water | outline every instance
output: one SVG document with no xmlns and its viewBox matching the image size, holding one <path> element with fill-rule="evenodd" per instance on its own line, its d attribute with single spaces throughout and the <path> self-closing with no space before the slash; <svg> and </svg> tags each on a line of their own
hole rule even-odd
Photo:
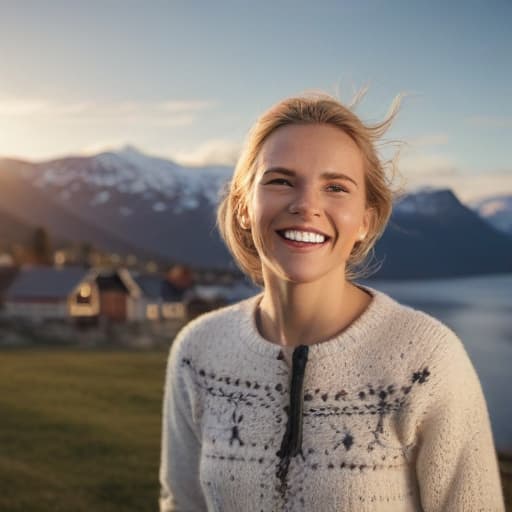
<svg viewBox="0 0 512 512">
<path fill-rule="evenodd" d="M 488 405 L 495 441 L 498 449 L 512 451 L 512 274 L 422 281 L 407 281 L 403 282 L 378 280 L 367 281 L 368 285 L 387 293 L 398 301 L 424 311 L 437 318 L 453 329 L 462 340 L 479 376 Z"/>
</svg>

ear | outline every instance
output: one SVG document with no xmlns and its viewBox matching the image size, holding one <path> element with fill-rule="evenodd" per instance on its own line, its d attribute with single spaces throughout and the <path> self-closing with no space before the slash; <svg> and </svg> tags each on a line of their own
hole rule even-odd
<svg viewBox="0 0 512 512">
<path fill-rule="evenodd" d="M 250 230 L 250 221 L 248 213 L 246 208 L 242 208 L 237 217 L 238 222 L 240 226 L 243 230 Z"/>
<path fill-rule="evenodd" d="M 367 208 L 364 213 L 363 219 L 362 223 L 360 227 L 358 240 L 360 241 L 364 240 L 367 236 L 369 232 L 372 225 L 373 218 L 374 212 L 373 208 Z"/>
</svg>

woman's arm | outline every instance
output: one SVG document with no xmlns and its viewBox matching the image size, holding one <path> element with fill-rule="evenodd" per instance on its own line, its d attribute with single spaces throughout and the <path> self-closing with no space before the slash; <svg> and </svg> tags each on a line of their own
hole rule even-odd
<svg viewBox="0 0 512 512">
<path fill-rule="evenodd" d="M 183 382 L 180 376 L 181 349 L 184 336 L 178 336 L 174 342 L 171 349 L 167 367 L 163 408 L 160 478 L 161 490 L 159 503 L 161 512 L 196 512 L 207 511 L 199 481 L 200 441 L 193 424 L 190 405 Z"/>
<path fill-rule="evenodd" d="M 419 426 L 419 449 L 416 467 L 421 496 L 422 505 L 425 512 L 456 512 L 460 511 L 505 512 L 504 504 L 496 454 L 487 407 L 478 377 L 461 341 L 453 334 L 447 341 L 446 350 L 437 366 L 432 373 L 437 372 L 435 390 L 429 398 L 430 403 Z"/>
</svg>

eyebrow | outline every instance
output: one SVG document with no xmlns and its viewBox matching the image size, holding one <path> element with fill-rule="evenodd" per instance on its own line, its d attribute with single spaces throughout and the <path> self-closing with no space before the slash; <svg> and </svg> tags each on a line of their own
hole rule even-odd
<svg viewBox="0 0 512 512">
<path fill-rule="evenodd" d="M 321 174 L 321 178 L 325 180 L 343 180 L 352 182 L 358 188 L 358 183 L 351 177 L 343 173 L 326 171 Z M 270 173 L 278 173 L 283 174 L 289 176 L 296 176 L 296 172 L 292 170 L 286 168 L 280 167 L 272 167 L 263 172 L 263 176 Z"/>
</svg>

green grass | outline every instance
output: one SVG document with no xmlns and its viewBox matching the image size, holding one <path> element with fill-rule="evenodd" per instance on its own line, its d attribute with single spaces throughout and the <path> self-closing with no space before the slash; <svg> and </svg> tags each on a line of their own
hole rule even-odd
<svg viewBox="0 0 512 512">
<path fill-rule="evenodd" d="M 167 352 L 105 351 L 82 351 L 67 349 L 29 349 L 0 351 L 0 477 L 0 509 L 4 512 L 68 512 L 157 511 L 162 393 Z"/>
<path fill-rule="evenodd" d="M 136 512 L 157 511 L 162 392 L 167 351 L 92 351 L 49 348 L 38 349 L 0 350 L 0 511 L 5 512 Z M 508 510 L 512 510 L 512 456 L 503 455 L 500 460 Z"/>
</svg>

